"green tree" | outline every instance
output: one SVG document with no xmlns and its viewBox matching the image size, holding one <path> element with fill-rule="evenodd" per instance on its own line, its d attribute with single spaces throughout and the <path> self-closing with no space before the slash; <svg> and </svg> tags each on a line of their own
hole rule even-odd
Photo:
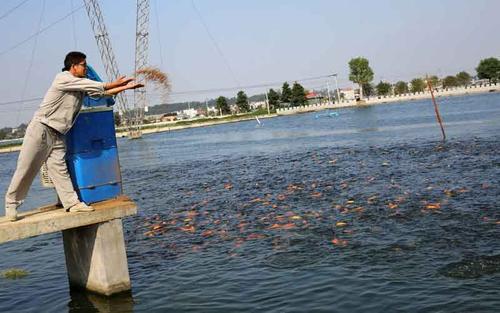
<svg viewBox="0 0 500 313">
<path fill-rule="evenodd" d="M 395 84 L 394 89 L 394 93 L 397 95 L 405 94 L 408 93 L 408 86 L 406 82 L 402 81 L 399 81 Z"/>
<path fill-rule="evenodd" d="M 292 85 L 290 104 L 291 102 L 292 106 L 296 106 L 305 105 L 307 102 L 305 88 L 304 90 L 303 86 L 296 82 L 294 82 L 293 87 Z"/>
<path fill-rule="evenodd" d="M 292 92 L 288 83 L 286 82 L 284 82 L 282 87 L 281 98 L 281 102 L 284 103 L 290 103 L 292 94 Z"/>
<path fill-rule="evenodd" d="M 429 77 L 426 79 L 431 82 L 432 88 L 436 88 L 439 84 L 440 82 L 439 78 L 435 75 L 433 75 Z"/>
<path fill-rule="evenodd" d="M 250 107 L 249 105 L 248 98 L 244 91 L 239 91 L 237 94 L 236 100 L 236 104 L 240 112 L 246 112 L 250 111 Z"/>
<path fill-rule="evenodd" d="M 479 79 L 489 79 L 491 83 L 492 82 L 496 83 L 500 78 L 500 62 L 497 58 L 491 57 L 492 58 L 488 58 L 481 60 L 477 68 L 476 67 L 477 74 Z"/>
<path fill-rule="evenodd" d="M 217 98 L 216 103 L 216 108 L 223 114 L 230 114 L 231 112 L 229 105 L 226 98 L 222 96 L 221 96 Z"/>
<path fill-rule="evenodd" d="M 370 83 L 373 79 L 374 74 L 372 70 L 369 65 L 369 61 L 366 58 L 360 57 L 354 58 L 349 61 L 350 72 L 349 79 L 353 82 L 358 84 L 360 89 L 360 98 L 363 94 L 363 84 Z"/>
<path fill-rule="evenodd" d="M 446 76 L 443 80 L 443 88 L 447 88 L 454 87 L 458 86 L 458 81 L 456 77 L 454 76 Z"/>
<path fill-rule="evenodd" d="M 460 71 L 456 76 L 458 84 L 458 85 L 462 86 L 466 86 L 470 84 L 472 79 L 471 76 L 471 75 L 464 71 Z"/>
<path fill-rule="evenodd" d="M 390 83 L 380 81 L 375 87 L 378 95 L 381 96 L 386 96 L 390 94 L 392 87 Z"/>
<path fill-rule="evenodd" d="M 411 83 L 411 92 L 413 93 L 420 92 L 424 91 L 425 87 L 425 83 L 423 79 L 419 78 L 414 78 L 416 79 L 411 80 L 410 85 Z"/>
<path fill-rule="evenodd" d="M 120 126 L 121 124 L 121 117 L 119 113 L 118 112 L 114 112 L 114 122 L 115 126 Z"/>
<path fill-rule="evenodd" d="M 366 83 L 362 85 L 362 91 L 364 96 L 368 97 L 373 95 L 375 91 L 374 86 L 370 83 Z"/>
<path fill-rule="evenodd" d="M 274 89 L 270 89 L 268 93 L 268 99 L 270 108 L 274 110 L 275 109 L 278 107 L 279 107 L 279 102 L 280 96 Z"/>
</svg>

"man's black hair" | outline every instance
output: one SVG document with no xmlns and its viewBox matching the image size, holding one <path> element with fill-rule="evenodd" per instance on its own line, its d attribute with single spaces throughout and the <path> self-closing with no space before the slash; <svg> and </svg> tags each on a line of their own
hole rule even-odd
<svg viewBox="0 0 500 313">
<path fill-rule="evenodd" d="M 76 51 L 72 51 L 67 54 L 64 61 L 64 69 L 63 67 L 62 71 L 69 71 L 72 65 L 78 64 L 82 61 L 86 59 L 86 55 L 84 53 Z"/>
</svg>

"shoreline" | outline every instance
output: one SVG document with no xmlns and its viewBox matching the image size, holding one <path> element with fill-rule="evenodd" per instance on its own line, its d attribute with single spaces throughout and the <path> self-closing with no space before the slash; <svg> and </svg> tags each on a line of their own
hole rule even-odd
<svg viewBox="0 0 500 313">
<path fill-rule="evenodd" d="M 432 98 L 429 91 L 422 92 L 395 96 L 387 96 L 371 98 L 358 102 L 354 100 L 337 103 L 316 104 L 300 107 L 292 107 L 280 109 L 274 114 L 270 114 L 246 116 L 237 117 L 226 120 L 225 119 L 217 120 L 217 119 L 200 122 L 194 121 L 186 125 L 175 125 L 177 122 L 165 122 L 161 123 L 144 125 L 141 130 L 143 135 L 201 127 L 205 127 L 223 124 L 252 120 L 256 118 L 269 118 L 310 112 L 314 112 L 329 109 L 335 109 L 353 107 L 357 107 L 402 102 L 406 102 Z M 436 98 L 459 96 L 472 96 L 494 92 L 500 92 L 500 83 L 495 84 L 487 84 L 483 86 L 475 86 L 451 88 L 450 89 L 435 91 L 434 94 Z M 22 144 L 4 147 L 0 147 L 0 153 L 7 153 L 16 152 L 20 150 Z M 117 128 L 116 133 L 117 138 L 127 137 L 127 131 Z"/>
<path fill-rule="evenodd" d="M 234 123 L 244 121 L 255 120 L 255 116 L 261 119 L 273 118 L 279 116 L 276 114 L 267 114 L 263 115 L 242 116 L 227 120 L 216 120 L 217 118 L 211 121 L 198 122 L 193 122 L 189 124 L 185 125 L 175 125 L 175 122 L 167 122 L 155 124 L 150 124 L 144 125 L 144 127 L 141 131 L 143 135 L 165 132 L 175 131 L 180 130 L 201 127 L 205 127 L 229 123 Z M 0 153 L 7 153 L 20 151 L 22 143 L 21 144 L 4 147 L 0 147 Z M 116 138 L 126 138 L 128 131 L 117 128 L 116 133 Z"/>
<path fill-rule="evenodd" d="M 148 124 L 145 128 L 141 129 L 142 134 L 148 134 L 173 131 L 192 128 L 203 127 L 218 125 L 222 124 L 239 122 L 244 121 L 253 120 L 257 117 L 263 119 L 277 117 L 279 114 L 264 114 L 266 115 L 244 116 L 228 120 L 218 120 L 199 122 L 200 123 L 193 122 L 187 125 L 175 125 L 175 122 L 160 123 L 156 124 Z M 117 138 L 127 137 L 127 131 L 117 130 L 116 133 Z"/>
<path fill-rule="evenodd" d="M 392 103 L 413 101 L 418 100 L 431 99 L 431 94 L 428 90 L 423 92 L 403 94 L 404 95 L 379 96 L 365 99 L 361 101 L 352 100 L 350 101 L 342 101 L 339 103 L 335 103 L 317 104 L 299 107 L 291 107 L 276 110 L 278 115 L 288 115 L 300 113 L 313 112 L 328 109 L 334 109 L 352 107 L 357 107 L 381 104 L 387 104 Z M 435 90 L 433 95 L 437 98 L 459 96 L 471 96 L 500 91 L 500 83 L 488 84 L 481 86 L 458 87 L 441 90 Z"/>
</svg>

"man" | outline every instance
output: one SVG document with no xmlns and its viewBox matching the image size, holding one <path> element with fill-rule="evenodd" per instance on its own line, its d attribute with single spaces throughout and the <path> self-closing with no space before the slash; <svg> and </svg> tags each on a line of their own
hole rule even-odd
<svg viewBox="0 0 500 313">
<path fill-rule="evenodd" d="M 143 85 L 133 82 L 134 78 L 120 77 L 115 82 L 104 83 L 86 79 L 86 55 L 80 52 L 71 52 L 66 55 L 62 73 L 57 74 L 52 84 L 46 94 L 39 108 L 35 113 L 33 118 L 27 127 L 16 169 L 5 197 L 5 207 L 6 217 L 11 221 L 17 220 L 17 209 L 25 199 L 28 191 L 42 164 L 46 161 L 49 175 L 54 184 L 57 193 L 63 207 L 69 212 L 87 212 L 95 210 L 79 200 L 71 181 L 65 160 L 66 150 L 64 140 L 64 136 L 72 126 L 81 108 L 84 96 L 87 95 L 96 97 L 103 96 L 113 96 L 125 90 L 143 87 Z"/>
</svg>

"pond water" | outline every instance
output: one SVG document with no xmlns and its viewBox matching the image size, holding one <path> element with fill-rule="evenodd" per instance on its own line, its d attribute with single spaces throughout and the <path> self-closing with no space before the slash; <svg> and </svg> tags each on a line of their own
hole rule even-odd
<svg viewBox="0 0 500 313">
<path fill-rule="evenodd" d="M 11 267 L 29 270 L 29 276 L 16 280 L 0 278 L 0 312 L 38 312 L 42 311 L 97 312 L 373 312 L 409 311 L 414 312 L 495 312 L 500 305 L 500 186 L 500 93 L 438 99 L 448 140 L 443 144 L 430 100 L 336 110 L 337 116 L 326 111 L 261 120 L 262 126 L 250 121 L 148 135 L 139 140 L 118 140 L 125 193 L 136 201 L 140 209 L 139 215 L 123 220 L 132 287 L 132 293 L 109 298 L 68 290 L 61 234 L 57 233 L 0 245 L 0 272 Z M 53 190 L 42 188 L 36 179 L 22 211 L 53 202 L 55 196 Z M 15 167 L 17 153 L 0 155 L 0 195 L 2 199 Z"/>
</svg>

